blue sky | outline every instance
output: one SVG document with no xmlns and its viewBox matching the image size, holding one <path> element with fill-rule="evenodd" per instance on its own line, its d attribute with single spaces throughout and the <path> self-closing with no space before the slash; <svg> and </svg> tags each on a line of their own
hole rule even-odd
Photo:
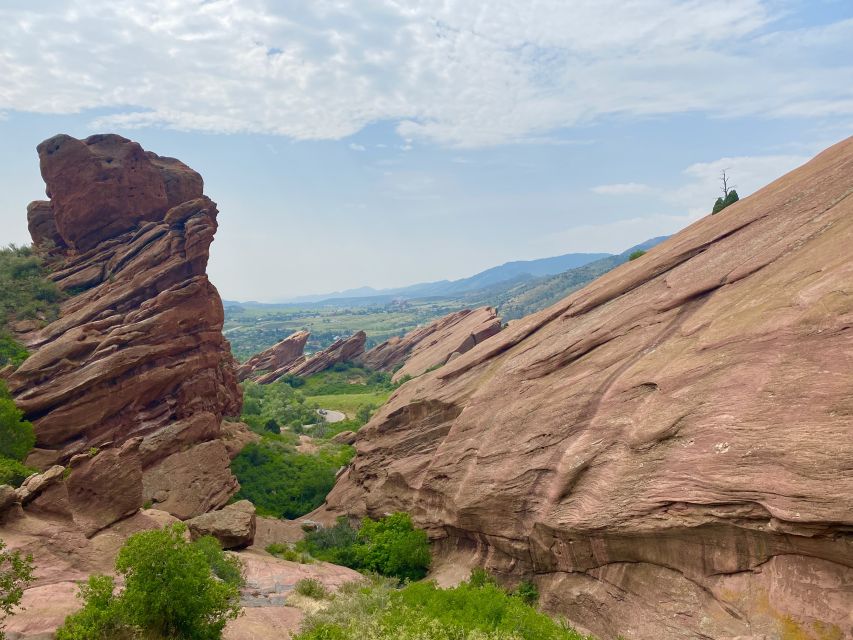
<svg viewBox="0 0 853 640">
<path fill-rule="evenodd" d="M 826 146 L 853 134 L 853 4 L 848 0 L 490 0 L 358 0 L 40 0 L 2 0 L 0 8 L 0 241 L 27 242 L 25 206 L 44 193 L 34 146 L 58 131 L 80 136 L 116 131 L 160 154 L 178 157 L 203 174 L 207 193 L 220 204 L 220 225 L 208 271 L 225 298 L 269 300 L 367 285 L 385 287 L 467 275 L 502 262 L 579 251 L 619 251 L 646 238 L 678 230 L 706 213 L 716 196 L 718 171 L 727 168 L 742 196 L 795 167 Z"/>
</svg>

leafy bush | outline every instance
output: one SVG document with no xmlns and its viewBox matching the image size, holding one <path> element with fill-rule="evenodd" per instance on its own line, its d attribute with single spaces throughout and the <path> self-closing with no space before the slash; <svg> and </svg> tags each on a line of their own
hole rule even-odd
<svg viewBox="0 0 853 640">
<path fill-rule="evenodd" d="M 344 585 L 332 599 L 329 606 L 305 619 L 302 632 L 293 640 L 585 640 L 583 635 L 537 611 L 518 598 L 505 592 L 488 580 L 478 585 L 468 582 L 451 589 L 440 589 L 433 583 L 412 583 L 397 591 L 388 580 L 374 579 L 369 581 Z"/>
<path fill-rule="evenodd" d="M 728 191 L 727 196 L 717 198 L 712 210 L 712 214 L 718 213 L 727 207 L 739 200 L 739 197 L 736 191 L 733 189 Z"/>
<path fill-rule="evenodd" d="M 409 515 L 405 513 L 396 513 L 377 520 L 364 517 L 359 530 L 353 529 L 345 518 L 339 518 L 336 526 L 307 533 L 301 546 L 316 558 L 364 571 L 372 572 L 402 580 L 418 580 L 426 575 L 431 559 L 427 534 L 423 531 L 414 527 Z"/>
<path fill-rule="evenodd" d="M 250 500 L 263 514 L 291 519 L 304 515 L 321 505 L 334 484 L 336 474 L 339 468 L 348 464 L 354 452 L 351 447 L 328 446 L 315 455 L 299 453 L 286 445 L 272 440 L 268 440 L 258 443 L 249 443 L 232 462 L 231 467 L 241 486 L 237 497 Z"/>
<path fill-rule="evenodd" d="M 239 587 L 242 582 L 242 575 L 236 560 L 225 556 L 214 540 L 203 538 L 195 543 L 185 540 L 186 525 L 179 523 L 161 530 L 140 532 L 130 537 L 119 552 L 115 569 L 124 576 L 125 589 L 116 595 L 112 578 L 104 576 L 92 576 L 79 594 L 84 603 L 83 609 L 68 617 L 57 633 L 57 640 L 83 640 L 145 637 L 154 639 L 179 638 L 190 640 L 211 640 L 220 638 L 225 624 L 239 614 Z"/>
<path fill-rule="evenodd" d="M 646 254 L 646 250 L 638 249 L 629 254 L 628 259 L 630 261 L 636 260 Z"/>
<path fill-rule="evenodd" d="M 26 350 L 16 342 L 6 329 L 9 323 L 18 320 L 31 320 L 50 321 L 58 316 L 58 304 L 64 296 L 56 285 L 46 277 L 41 260 L 30 247 L 17 247 L 9 244 L 8 248 L 0 249 L 0 368 L 8 363 L 19 365 L 28 355 Z"/>
<path fill-rule="evenodd" d="M 29 422 L 23 419 L 23 414 L 15 405 L 14 401 L 8 398 L 0 397 L 0 456 L 16 460 L 23 460 L 34 446 L 35 442 L 34 426 Z"/>
<path fill-rule="evenodd" d="M 262 435 L 281 432 L 281 427 L 288 427 L 294 431 L 302 425 L 320 423 L 322 419 L 316 412 L 317 406 L 306 401 L 303 395 L 281 380 L 268 385 L 261 385 L 248 381 L 243 383 L 244 401 L 241 419 L 255 432 Z M 278 432 L 274 430 L 278 426 Z"/>
<path fill-rule="evenodd" d="M 296 583 L 294 587 L 296 593 L 314 599 L 325 599 L 329 597 L 329 592 L 322 583 L 315 579 L 307 578 L 303 578 Z"/>
<path fill-rule="evenodd" d="M 309 554 L 297 550 L 292 544 L 271 543 L 264 548 L 266 552 L 287 561 L 298 562 L 301 564 L 310 564 L 314 561 Z"/>
<path fill-rule="evenodd" d="M 32 556 L 23 556 L 17 551 L 6 551 L 6 544 L 0 539 L 0 625 L 11 615 L 13 610 L 20 605 L 24 590 L 32 581 L 34 568 L 32 564 Z M 5 635 L 0 628 L 0 640 L 5 639 Z"/>
<path fill-rule="evenodd" d="M 539 599 L 539 591 L 535 584 L 529 581 L 522 581 L 515 590 L 515 595 L 519 597 L 522 601 L 531 606 L 535 606 Z"/>
<path fill-rule="evenodd" d="M 37 470 L 26 466 L 19 461 L 7 458 L 0 458 L 0 485 L 5 484 L 15 487 L 19 487 L 27 477 L 37 472 Z"/>
</svg>

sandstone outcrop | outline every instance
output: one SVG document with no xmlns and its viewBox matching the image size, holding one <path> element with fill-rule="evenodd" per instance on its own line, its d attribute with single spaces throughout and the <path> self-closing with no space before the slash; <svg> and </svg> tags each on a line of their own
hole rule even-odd
<svg viewBox="0 0 853 640">
<path fill-rule="evenodd" d="M 402 364 L 393 377 L 394 381 L 398 381 L 404 377 L 417 377 L 432 368 L 444 365 L 457 354 L 464 353 L 501 330 L 501 321 L 493 307 L 481 307 L 473 310 L 467 309 L 451 313 L 424 326 L 416 328 L 402 337 L 394 337 L 365 353 L 359 360 L 372 369 L 390 371 Z"/>
<path fill-rule="evenodd" d="M 619 267 L 550 308 L 523 319 L 440 368 L 403 386 L 359 433 L 356 458 L 314 518 L 407 511 L 432 535 L 440 559 L 457 558 L 456 563 L 484 564 L 510 582 L 533 578 L 542 593 L 542 605 L 605 638 L 647 639 L 765 637 L 847 637 L 853 628 L 853 403 L 853 137 L 825 151 L 809 163 L 714 216 L 705 217 L 637 259 Z"/>
<path fill-rule="evenodd" d="M 303 362 L 291 368 L 286 372 L 293 375 L 306 376 L 326 370 L 338 363 L 351 361 L 363 354 L 367 337 L 365 331 L 359 331 L 346 338 L 341 338 L 325 349 L 313 355 Z"/>
<path fill-rule="evenodd" d="M 140 494 L 185 519 L 223 505 L 238 487 L 229 470 L 226 447 L 218 440 L 223 416 L 239 414 L 241 398 L 228 343 L 222 336 L 223 311 L 220 297 L 206 275 L 209 247 L 217 227 L 217 206 L 204 195 L 201 176 L 175 159 L 160 157 L 117 135 L 97 135 L 81 141 L 61 134 L 38 145 L 41 169 L 51 201 L 30 204 L 28 218 L 34 243 L 50 246 L 49 275 L 68 295 L 57 320 L 22 337 L 32 355 L 7 378 L 17 405 L 35 425 L 37 444 L 27 462 L 40 467 L 66 463 L 78 454 L 100 447 L 102 453 L 73 472 L 67 486 L 76 521 L 84 498 L 92 505 L 91 522 L 79 521 L 87 536 L 117 515 L 129 513 L 141 504 Z M 88 477 L 106 493 L 88 495 L 76 478 Z M 116 453 L 125 442 L 138 438 L 133 456 Z M 116 482 L 112 490 L 102 479 L 112 474 Z M 64 499 L 49 503 L 59 509 Z M 119 454 L 126 465 L 117 465 Z"/>
<path fill-rule="evenodd" d="M 310 335 L 308 331 L 298 331 L 266 350 L 254 356 L 237 368 L 238 381 L 243 381 L 247 379 L 261 377 L 260 382 L 274 381 L 283 375 L 298 361 L 304 360 L 303 354 L 305 346 Z"/>
<path fill-rule="evenodd" d="M 209 512 L 191 519 L 186 522 L 193 540 L 208 535 L 215 537 L 225 549 L 243 548 L 251 545 L 254 540 L 256 525 L 255 506 L 247 500 L 242 500 L 226 506 L 220 510 Z"/>
</svg>

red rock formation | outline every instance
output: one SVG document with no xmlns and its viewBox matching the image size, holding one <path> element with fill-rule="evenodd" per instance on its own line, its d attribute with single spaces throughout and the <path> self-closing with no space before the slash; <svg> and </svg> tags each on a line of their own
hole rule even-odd
<svg viewBox="0 0 853 640">
<path fill-rule="evenodd" d="M 325 349 L 313 355 L 309 358 L 289 368 L 286 373 L 301 376 L 306 376 L 326 370 L 340 362 L 352 361 L 363 353 L 366 341 L 366 335 L 364 331 L 359 331 L 346 338 L 341 338 Z"/>
<path fill-rule="evenodd" d="M 81 141 L 59 135 L 38 146 L 42 170 L 52 202 L 31 204 L 28 213 L 35 243 L 50 239 L 56 247 L 51 263 L 51 277 L 71 296 L 62 306 L 59 319 L 25 337 L 31 355 L 9 378 L 8 385 L 18 405 L 36 427 L 37 448 L 29 461 L 43 467 L 93 447 L 116 447 L 132 437 L 144 436 L 139 454 L 145 477 L 146 497 L 168 494 L 183 518 L 223 505 L 236 489 L 225 447 L 217 440 L 223 415 L 238 414 L 242 400 L 229 347 L 222 334 L 223 313 L 221 299 L 206 274 L 209 247 L 217 227 L 215 204 L 202 194 L 202 177 L 178 161 L 144 152 L 138 144 L 108 134 Z M 174 474 L 183 462 L 181 491 L 200 495 L 179 497 L 154 480 L 164 477 L 163 464 Z"/>
<path fill-rule="evenodd" d="M 416 328 L 402 337 L 394 337 L 370 350 L 361 357 L 360 361 L 372 369 L 389 371 L 398 365 L 403 365 L 392 378 L 397 381 L 406 376 L 415 377 L 434 367 L 443 365 L 453 356 L 464 353 L 501 330 L 501 321 L 493 307 L 482 307 L 474 310 L 463 310 L 451 313 L 424 326 Z"/>
<path fill-rule="evenodd" d="M 608 639 L 620 634 L 635 639 L 779 637 L 783 631 L 845 638 L 853 628 L 853 411 L 853 137 L 717 215 L 705 217 L 641 257 L 618 268 L 550 308 L 511 324 L 506 330 L 439 369 L 405 384 L 359 433 L 356 459 L 329 496 L 326 511 L 313 517 L 405 510 L 438 541 L 439 560 L 484 564 L 510 581 L 531 577 L 539 585 L 544 606 Z"/>
<path fill-rule="evenodd" d="M 299 331 L 294 333 L 275 345 L 257 354 L 237 368 L 237 377 L 240 382 L 250 378 L 265 377 L 272 377 L 272 381 L 282 376 L 286 370 L 303 357 L 304 348 L 310 335 L 308 331 Z"/>
</svg>

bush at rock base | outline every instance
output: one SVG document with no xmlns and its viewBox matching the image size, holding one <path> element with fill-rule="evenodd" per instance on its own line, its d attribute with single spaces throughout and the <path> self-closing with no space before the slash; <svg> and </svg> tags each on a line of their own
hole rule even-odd
<svg viewBox="0 0 853 640">
<path fill-rule="evenodd" d="M 140 532 L 130 537 L 119 552 L 115 569 L 124 577 L 125 589 L 116 595 L 113 578 L 105 576 L 93 576 L 81 588 L 79 595 L 84 604 L 83 609 L 68 617 L 56 636 L 57 640 L 158 639 L 214 640 L 220 638 L 226 623 L 240 614 L 239 587 L 242 583 L 242 574 L 238 559 L 224 555 L 215 539 L 205 537 L 191 543 L 185 539 L 186 527 L 179 523 L 161 530 Z"/>
<path fill-rule="evenodd" d="M 518 597 L 507 593 L 491 581 L 476 584 L 470 581 L 451 589 L 441 589 L 431 582 L 414 583 L 397 590 L 393 580 L 374 578 L 368 581 L 344 585 L 334 597 L 328 607 L 306 618 L 302 631 L 294 640 L 586 640 L 585 636 L 537 611 Z"/>
<path fill-rule="evenodd" d="M 34 568 L 32 562 L 32 556 L 23 556 L 19 551 L 5 551 L 6 544 L 0 539 L 0 640 L 5 638 L 2 628 L 3 621 L 12 614 L 13 610 L 20 605 L 24 590 L 32 581 Z"/>
<path fill-rule="evenodd" d="M 372 572 L 402 580 L 418 580 L 426 575 L 431 559 L 427 535 L 424 531 L 414 527 L 409 515 L 405 513 L 396 513 L 377 520 L 364 517 L 358 530 L 353 529 L 345 518 L 340 518 L 335 526 L 307 533 L 299 548 L 307 551 L 316 558 L 362 571 Z"/>
</svg>

